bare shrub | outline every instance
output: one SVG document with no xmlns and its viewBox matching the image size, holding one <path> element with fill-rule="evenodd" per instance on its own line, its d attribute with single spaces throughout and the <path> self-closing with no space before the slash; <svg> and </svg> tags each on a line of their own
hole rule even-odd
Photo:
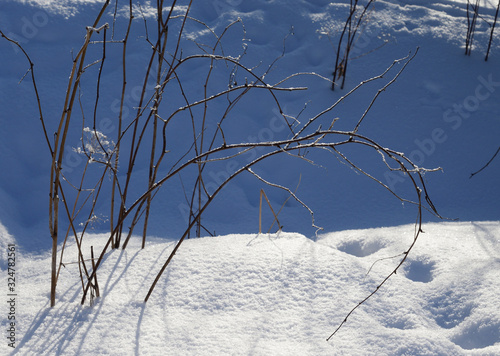
<svg viewBox="0 0 500 356">
<path fill-rule="evenodd" d="M 376 0 L 368 0 L 365 5 L 358 4 L 359 0 L 351 0 L 350 3 L 348 16 L 339 37 L 336 52 L 335 64 L 333 74 L 332 90 L 334 90 L 339 81 L 341 80 L 340 89 L 344 88 L 345 81 L 351 53 L 359 34 L 365 26 L 370 7 Z"/>
<path fill-rule="evenodd" d="M 112 25 L 100 23 L 109 5 L 109 0 L 102 7 L 92 26 L 87 27 L 83 45 L 75 55 L 61 115 L 53 142 L 49 138 L 35 79 L 33 64 L 27 53 L 22 51 L 28 60 L 42 125 L 52 159 L 50 185 L 49 222 L 53 245 L 52 260 L 51 305 L 55 305 L 57 284 L 67 241 L 72 237 L 78 248 L 78 255 L 74 257 L 78 262 L 82 287 L 82 305 L 90 294 L 91 302 L 100 295 L 97 273 L 108 249 L 126 248 L 136 226 L 142 223 L 142 247 L 146 240 L 153 202 L 158 199 L 171 199 L 168 183 L 180 178 L 190 207 L 189 221 L 171 253 L 160 269 L 145 298 L 148 300 L 162 274 L 183 242 L 194 228 L 198 237 L 205 228 L 200 218 L 222 189 L 240 174 L 249 174 L 272 188 L 284 190 L 310 214 L 312 225 L 316 227 L 312 210 L 291 190 L 255 173 L 254 166 L 272 157 L 286 154 L 313 164 L 307 155 L 312 150 L 320 150 L 379 184 L 400 201 L 417 205 L 418 213 L 414 240 L 402 258 L 401 265 L 414 245 L 421 231 L 423 208 L 438 214 L 428 195 L 423 178 L 424 173 L 437 170 L 418 167 L 403 153 L 391 149 L 358 132 L 366 116 L 380 95 L 399 78 L 418 50 L 389 64 L 386 70 L 360 83 L 334 103 L 301 123 L 296 118 L 284 113 L 278 100 L 281 93 L 305 90 L 305 87 L 286 85 L 301 76 L 312 76 L 333 85 L 333 81 L 312 73 L 295 73 L 272 84 L 266 79 L 279 58 L 264 66 L 251 67 L 243 62 L 247 49 L 245 44 L 237 55 L 225 51 L 224 39 L 232 31 L 245 32 L 241 20 L 237 19 L 218 34 L 202 22 L 189 16 L 192 2 L 180 6 L 176 0 L 167 8 L 162 0 L 157 3 L 154 22 L 130 1 L 125 15 L 119 15 L 115 7 Z M 226 123 L 242 119 L 235 113 L 241 100 L 257 100 L 264 97 L 277 112 L 287 129 L 288 136 L 269 141 L 242 142 L 225 131 Z M 344 153 L 345 147 L 359 147 L 379 155 L 381 165 L 387 170 L 400 172 L 407 175 L 415 197 L 411 199 L 401 196 L 375 176 L 361 168 Z M 365 112 L 350 130 L 336 130 L 336 122 L 340 119 L 331 117 L 332 112 L 366 83 L 379 81 L 390 76 L 374 95 Z M 104 219 L 97 210 L 100 205 L 109 206 L 109 237 L 100 251 L 84 250 L 83 243 L 86 232 L 96 220 Z M 119 99 L 108 103 L 118 109 L 113 120 L 117 128 L 116 137 L 112 138 L 98 129 L 99 114 L 106 98 L 103 94 L 113 89 Z M 144 24 L 144 47 L 150 51 L 146 62 L 136 65 L 128 56 L 129 35 L 136 22 Z M 208 167 L 235 160 L 238 156 L 252 152 L 254 158 L 244 163 L 236 162 L 233 171 L 217 184 L 207 184 Z M 79 130 L 80 144 L 74 151 L 83 158 L 81 164 L 71 172 L 64 170 L 65 149 L 71 130 Z M 132 110 L 128 104 L 129 71 L 143 72 L 142 83 L 135 86 Z M 210 43 L 193 42 L 186 33 L 188 25 L 211 34 Z M 103 79 L 109 60 L 114 56 L 119 58 L 118 80 Z M 196 72 L 199 85 L 193 92 L 186 92 L 185 77 L 193 74 L 193 67 L 204 69 Z M 348 42 L 351 46 L 363 16 L 354 22 L 354 16 L 346 27 Z M 82 96 L 84 79 L 96 84 L 95 95 Z M 126 18 L 123 37 L 116 40 L 114 24 L 122 20 Z M 22 49 L 20 45 L 0 32 L 2 36 Z M 58 255 L 57 248 L 60 243 L 63 248 Z M 370 2 L 364 8 L 363 15 L 367 10 Z"/>
<path fill-rule="evenodd" d="M 474 36 L 476 29 L 478 18 L 488 25 L 490 29 L 488 43 L 485 57 L 485 61 L 487 61 L 489 57 L 490 52 L 497 20 L 500 7 L 500 0 L 498 1 L 494 17 L 490 20 L 483 16 L 479 15 L 480 7 L 480 0 L 477 0 L 472 3 L 468 0 L 466 9 L 467 19 L 467 29 L 465 43 L 465 55 L 471 55 L 473 46 Z"/>
</svg>

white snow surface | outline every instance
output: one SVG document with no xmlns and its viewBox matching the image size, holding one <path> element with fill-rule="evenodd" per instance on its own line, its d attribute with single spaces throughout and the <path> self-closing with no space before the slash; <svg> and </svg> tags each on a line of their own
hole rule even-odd
<svg viewBox="0 0 500 356">
<path fill-rule="evenodd" d="M 50 256 L 22 254 L 19 258 L 18 331 L 21 336 L 15 354 L 24 355 L 498 355 L 500 351 L 500 309 L 498 275 L 500 264 L 500 222 L 465 222 L 427 224 L 417 246 L 403 266 L 375 296 L 355 311 L 347 322 L 329 342 L 325 341 L 353 307 L 373 290 L 397 264 L 413 238 L 413 226 L 342 231 L 321 235 L 315 241 L 297 233 L 231 235 L 187 240 L 183 245 L 147 303 L 143 299 L 162 262 L 173 248 L 173 242 L 151 241 L 143 251 L 137 239 L 126 249 L 109 252 L 99 272 L 101 296 L 92 307 L 80 305 L 81 285 L 73 278 L 78 272 L 77 265 L 68 263 L 61 273 L 57 305 L 50 309 L 48 300 L 47 277 L 50 272 Z M 106 240 L 106 236 L 92 234 L 85 243 L 96 247 Z M 72 244 L 67 253 L 75 253 L 76 247 Z M 2 232 L 2 242 L 7 236 Z"/>
<path fill-rule="evenodd" d="M 498 33 L 493 41 L 489 62 L 483 61 L 490 28 L 482 21 L 478 22 L 472 56 L 463 56 L 466 21 L 465 1 L 391 1 L 377 0 L 362 38 L 355 44 L 345 89 L 331 92 L 329 83 L 312 76 L 296 77 L 289 86 L 306 86 L 309 90 L 279 95 L 282 110 L 304 122 L 329 106 L 360 82 L 380 74 L 395 60 L 420 50 L 396 82 L 380 95 L 364 121 L 360 132 L 386 147 L 405 153 L 420 167 L 443 169 L 426 175 L 428 193 L 442 216 L 465 221 L 499 220 L 500 186 L 492 183 L 500 171 L 497 159 L 482 173 L 469 180 L 470 174 L 481 168 L 498 149 L 500 85 Z M 238 24 L 225 34 L 225 52 L 234 57 L 241 55 L 246 45 L 245 63 L 261 74 L 283 51 L 283 41 L 286 36 L 285 53 L 265 79 L 273 84 L 296 72 L 313 72 L 328 78 L 332 73 L 338 29 L 345 20 L 347 2 L 313 1 L 219 1 L 213 2 L 194 2 L 190 13 L 220 33 L 232 21 L 241 18 L 246 32 Z M 0 66 L 1 148 L 0 166 L 6 167 L 0 176 L 0 219 L 17 239 L 32 239 L 29 249 L 50 247 L 47 231 L 47 197 L 50 157 L 39 122 L 36 104 L 28 76 L 19 84 L 27 69 L 27 62 L 18 49 L 3 39 L 0 45 L 4 65 Z M 310 158 L 317 162 L 316 167 L 288 157 L 263 162 L 254 169 L 265 179 L 297 190 L 297 194 L 315 213 L 316 223 L 327 231 L 400 225 L 415 222 L 416 210 L 407 203 L 402 209 L 401 202 L 383 188 L 331 156 L 325 157 L 312 151 Z M 100 7 L 95 1 L 58 0 L 2 1 L 0 22 L 5 33 L 22 44 L 33 59 L 49 135 L 57 130 L 73 56 L 82 43 L 85 26 L 91 25 Z M 260 188 L 264 188 L 273 206 L 281 206 L 288 196 L 286 192 L 267 187 L 248 174 L 242 174 L 220 193 L 205 213 L 206 228 L 219 234 L 255 232 Z M 277 109 L 260 96 L 252 95 L 238 103 L 225 127 L 226 136 L 236 142 L 286 139 L 286 132 L 277 120 Z M 174 238 L 184 231 L 187 217 L 183 189 L 177 181 L 168 185 L 169 198 L 158 198 L 148 231 L 155 236 Z M 378 90 L 392 78 L 399 65 L 383 79 L 372 83 L 345 100 L 322 123 L 324 128 L 333 117 L 338 117 L 337 129 L 352 129 Z M 141 83 L 145 57 L 143 16 L 137 15 L 131 34 L 126 113 L 134 109 L 135 90 Z M 415 200 L 409 179 L 388 171 L 378 156 L 355 150 L 345 152 L 353 161 L 405 198 Z M 116 123 L 116 107 L 121 87 L 110 87 L 100 93 L 100 113 L 97 124 L 116 143 Z M 280 220 L 286 231 L 296 231 L 307 236 L 314 234 L 307 211 L 290 199 Z M 81 143 L 79 124 L 67 139 L 64 167 L 66 176 L 74 183 L 78 178 L 70 175 L 83 167 L 82 158 L 75 151 Z M 191 40 L 210 43 L 213 39 L 203 26 L 189 22 L 186 28 L 187 39 L 183 44 L 184 56 L 199 50 Z M 201 66 L 188 66 L 182 77 L 184 87 L 196 100 L 206 74 Z M 102 82 L 120 84 L 120 60 L 113 56 L 121 49 L 109 46 Z M 207 184 L 218 184 L 231 170 L 225 166 L 214 164 L 207 169 Z M 82 81 L 82 102 L 88 106 L 86 116 L 92 117 L 94 81 Z M 495 11 L 488 1 L 481 9 L 482 17 L 491 20 Z M 96 215 L 104 222 L 109 215 L 109 206 L 97 205 Z M 142 12 L 146 15 L 154 2 L 142 1 Z M 238 165 L 250 159 L 251 154 L 236 158 Z M 147 174 L 147 167 L 136 165 L 137 174 Z M 220 77 L 220 88 L 227 87 L 228 77 Z M 423 221 L 437 221 L 433 215 L 424 214 Z M 111 9 L 102 21 L 112 23 Z M 119 2 L 118 13 L 122 13 L 127 2 Z M 185 2 L 179 2 L 177 13 L 185 9 Z M 94 227 L 103 231 L 108 224 Z M 124 30 L 117 26 L 116 37 Z M 172 139 L 173 145 L 186 143 Z"/>
<path fill-rule="evenodd" d="M 206 213 L 204 223 L 220 236 L 185 240 L 161 278 L 148 303 L 143 303 L 148 289 L 183 231 L 185 220 L 177 203 L 183 199 L 182 191 L 171 191 L 169 200 L 158 203 L 158 215 L 152 215 L 146 249 L 140 250 L 140 237 L 132 238 L 126 250 L 109 250 L 97 276 L 102 296 L 80 306 L 82 294 L 74 242 L 69 242 L 59 280 L 56 307 L 49 308 L 50 240 L 47 224 L 50 157 L 40 127 L 29 75 L 18 85 L 28 66 L 23 56 L 10 44 L 0 37 L 0 249 L 1 294 L 7 299 L 7 245 L 16 245 L 16 349 L 7 346 L 8 303 L 0 303 L 1 354 L 32 355 L 500 355 L 500 212 L 499 157 L 472 180 L 469 175 L 483 166 L 500 145 L 500 37 L 497 31 L 488 62 L 483 61 L 489 31 L 483 22 L 478 25 L 472 57 L 463 56 L 466 27 L 466 0 L 413 1 L 377 0 L 362 42 L 354 49 L 360 57 L 352 60 L 345 91 L 330 91 L 328 83 L 307 77 L 293 83 L 310 89 L 281 99 L 284 112 L 296 116 L 308 102 L 302 121 L 322 110 L 363 80 L 379 74 L 396 59 L 420 51 L 395 84 L 381 95 L 365 120 L 362 132 L 388 147 L 405 152 L 426 168 L 443 167 L 443 171 L 424 175 L 430 196 L 441 215 L 463 222 L 440 222 L 430 214 L 423 215 L 423 231 L 405 263 L 373 297 L 356 309 L 336 335 L 325 341 L 354 307 L 376 289 L 401 260 L 414 238 L 416 211 L 410 204 L 403 205 L 384 189 L 336 161 L 313 167 L 287 158 L 257 167 L 261 176 L 294 189 L 301 182 L 296 194 L 314 210 L 317 224 L 326 230 L 315 237 L 308 212 L 299 204 L 289 203 L 279 217 L 286 232 L 256 235 L 260 184 L 245 176 L 226 188 Z M 228 34 L 228 50 L 240 55 L 243 42 L 247 45 L 247 63 L 268 65 L 283 52 L 283 38 L 288 35 L 285 53 L 267 79 L 272 83 L 295 72 L 315 72 L 328 78 L 333 68 L 335 35 L 345 19 L 347 1 L 306 0 L 236 0 L 194 1 L 191 14 L 220 33 L 228 23 L 240 17 L 246 30 Z M 3 0 L 0 6 L 0 29 L 23 45 L 34 62 L 49 131 L 55 131 L 60 114 L 72 58 L 100 7 L 101 0 Z M 276 113 L 247 100 L 238 109 L 246 125 L 226 131 L 250 143 Z M 334 111 L 343 129 L 356 122 L 383 83 L 367 87 Z M 84 237 L 85 248 L 104 246 L 107 226 L 104 222 Z M 384 178 L 384 171 L 363 155 L 356 157 L 373 175 Z M 272 206 L 281 206 L 287 195 L 265 187 Z M 186 28 L 189 39 L 203 41 L 210 35 L 195 26 Z M 385 183 L 404 196 L 408 181 L 399 177 Z M 482 15 L 490 20 L 494 14 L 495 2 L 482 1 Z M 195 74 L 184 82 L 186 91 L 199 89 Z M 143 40 L 139 16 L 131 47 Z M 154 1 L 141 1 L 147 19 Z M 131 52 L 132 64 L 144 59 L 140 52 Z M 114 94 L 102 92 L 102 102 L 112 102 Z M 217 182 L 227 172 L 214 170 L 212 175 Z M 78 147 L 78 137 L 72 137 L 68 147 Z M 97 209 L 105 222 L 107 206 Z M 129 72 L 130 85 L 141 78 Z"/>
</svg>

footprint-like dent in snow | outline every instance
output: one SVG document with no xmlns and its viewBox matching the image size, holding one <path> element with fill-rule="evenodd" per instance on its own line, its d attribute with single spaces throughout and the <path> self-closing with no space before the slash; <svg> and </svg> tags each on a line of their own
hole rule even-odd
<svg viewBox="0 0 500 356">
<path fill-rule="evenodd" d="M 437 324 L 441 327 L 446 329 L 450 329 L 460 324 L 469 316 L 475 305 L 470 300 L 470 298 L 464 295 L 459 295 L 452 290 L 450 290 L 429 300 L 428 308 Z"/>
<path fill-rule="evenodd" d="M 495 344 L 500 338 L 500 320 L 493 320 L 490 318 L 483 318 L 472 321 L 459 332 L 458 334 L 451 338 L 451 341 L 466 350 L 481 349 Z"/>
<path fill-rule="evenodd" d="M 390 328 L 394 328 L 402 330 L 414 329 L 419 325 L 419 321 L 416 319 L 415 314 L 408 313 L 404 314 L 400 313 L 391 314 L 386 316 L 386 317 L 382 322 L 383 326 Z"/>
<path fill-rule="evenodd" d="M 378 241 L 365 241 L 348 241 L 339 246 L 338 249 L 343 252 L 350 254 L 357 257 L 365 257 L 370 255 L 378 251 L 384 247 L 382 243 Z"/>
<path fill-rule="evenodd" d="M 434 277 L 433 276 L 434 262 L 426 259 L 422 259 L 420 260 L 412 260 L 407 263 L 404 267 L 404 272 L 406 277 L 411 280 L 415 282 L 420 282 L 427 283 L 432 281 Z"/>
</svg>

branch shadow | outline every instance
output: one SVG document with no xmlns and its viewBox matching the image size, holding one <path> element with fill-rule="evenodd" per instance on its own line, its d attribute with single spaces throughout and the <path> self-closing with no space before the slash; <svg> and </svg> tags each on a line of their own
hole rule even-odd
<svg viewBox="0 0 500 356">
<path fill-rule="evenodd" d="M 477 240 L 481 247 L 492 259 L 495 263 L 500 263 L 500 242 L 499 238 L 491 234 L 490 230 L 486 229 L 483 224 L 479 224 L 475 222 L 471 222 L 476 232 Z"/>
</svg>

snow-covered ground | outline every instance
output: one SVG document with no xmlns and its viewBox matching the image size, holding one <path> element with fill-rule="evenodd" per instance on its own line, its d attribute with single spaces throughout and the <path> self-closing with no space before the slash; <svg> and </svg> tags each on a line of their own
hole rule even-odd
<svg viewBox="0 0 500 356">
<path fill-rule="evenodd" d="M 487 42 L 487 26 L 481 22 L 476 34 L 472 56 L 463 56 L 466 27 L 465 1 L 421 1 L 417 2 L 377 1 L 364 36 L 355 47 L 345 90 L 332 92 L 329 83 L 305 75 L 289 84 L 308 87 L 307 91 L 280 96 L 281 106 L 286 114 L 297 116 L 307 106 L 300 118 L 303 122 L 330 105 L 360 82 L 383 72 L 394 60 L 420 48 L 418 54 L 395 83 L 381 94 L 362 125 L 361 132 L 385 146 L 405 153 L 420 166 L 428 168 L 442 167 L 443 171 L 426 175 L 430 197 L 443 216 L 466 221 L 497 220 L 500 212 L 500 185 L 491 183 L 498 177 L 499 165 L 495 162 L 484 173 L 469 179 L 470 174 L 483 166 L 496 151 L 500 134 L 498 103 L 500 98 L 499 41 L 496 36 L 488 63 L 483 60 Z M 191 15 L 203 20 L 217 32 L 239 17 L 244 21 L 246 35 L 236 26 L 227 35 L 227 53 L 234 56 L 241 54 L 243 42 L 248 44 L 245 64 L 265 68 L 283 52 L 283 40 L 293 28 L 293 35 L 287 38 L 285 56 L 277 62 L 267 78 L 272 84 L 295 72 L 314 72 L 330 78 L 334 63 L 334 40 L 339 26 L 345 21 L 346 4 L 326 1 L 221 1 L 193 3 Z M 0 178 L 0 219 L 16 237 L 33 241 L 27 248 L 51 247 L 47 235 L 47 198 L 50 157 L 40 126 L 32 88 L 27 77 L 18 85 L 27 69 L 26 59 L 11 44 L 4 40 L 0 42 L 2 54 L 0 70 L 2 135 L 0 164 L 4 169 Z M 320 157 L 317 166 L 308 165 L 299 160 L 284 159 L 260 165 L 257 170 L 265 179 L 294 188 L 300 183 L 297 193 L 315 212 L 317 224 L 327 231 L 400 225 L 414 222 L 416 211 L 409 205 L 404 206 L 387 191 L 335 159 Z M 10 0 L 2 3 L 0 22 L 5 33 L 20 41 L 34 61 L 43 108 L 49 131 L 56 132 L 74 52 L 82 45 L 84 27 L 92 22 L 99 7 L 96 1 L 33 1 L 44 6 L 40 8 L 19 5 L 19 1 Z M 249 175 L 243 175 L 223 191 L 205 213 L 206 228 L 219 234 L 255 232 L 261 183 Z M 237 108 L 239 126 L 226 128 L 227 134 L 250 143 L 258 137 L 280 139 L 286 131 L 272 124 L 277 111 L 275 107 L 263 108 L 248 100 L 240 102 Z M 178 186 L 158 209 L 162 211 L 148 230 L 152 235 L 175 238 L 183 231 L 186 214 L 180 203 L 185 197 Z M 339 129 L 352 128 L 379 89 L 393 76 L 392 72 L 386 79 L 374 82 L 345 101 L 330 115 L 341 118 L 337 123 Z M 126 103 L 129 110 L 133 108 L 133 88 L 141 83 L 142 64 L 143 20 L 138 15 L 130 47 L 129 99 Z M 385 167 L 376 156 L 354 155 L 352 159 L 404 196 L 410 181 L 394 174 L 386 175 Z M 281 218 L 285 230 L 299 232 L 309 236 L 314 234 L 308 214 L 301 206 L 290 201 Z M 116 116 L 116 104 L 120 91 L 101 91 L 100 107 L 103 112 L 98 125 L 106 134 L 116 125 L 105 120 Z M 71 150 L 81 144 L 77 135 L 69 138 L 64 166 L 81 169 L 82 159 Z M 284 192 L 267 188 L 266 192 L 274 206 L 281 206 L 288 195 Z M 198 68 L 193 68 L 192 82 L 184 78 L 184 86 L 196 93 L 200 85 Z M 198 41 L 209 41 L 210 37 L 194 25 L 187 30 Z M 224 177 L 225 171 L 218 168 L 208 173 L 215 183 Z M 113 80 L 120 81 L 120 73 L 105 67 Z M 110 210 L 104 205 L 97 213 L 105 220 Z M 94 82 L 83 82 L 83 90 L 95 91 Z M 481 11 L 484 16 L 494 15 L 493 9 L 487 8 Z M 192 42 L 187 41 L 185 51 L 193 50 Z M 437 221 L 432 215 L 425 215 L 424 220 Z M 108 62 L 113 47 L 108 47 Z M 219 214 L 221 210 L 234 213 Z"/>
<path fill-rule="evenodd" d="M 154 239 L 143 251 L 137 242 L 126 250 L 109 252 L 100 272 L 100 290 L 103 295 L 93 307 L 80 305 L 81 285 L 73 278 L 78 272 L 77 264 L 69 264 L 62 270 L 57 306 L 49 308 L 48 277 L 50 270 L 49 253 L 19 255 L 19 285 L 17 313 L 19 339 L 15 354 L 22 355 L 480 355 L 498 355 L 500 351 L 500 307 L 498 278 L 500 265 L 500 222 L 427 224 L 417 246 L 402 269 L 369 301 L 355 312 L 341 330 L 327 343 L 327 338 L 356 304 L 370 293 L 394 267 L 413 238 L 412 225 L 362 230 L 349 230 L 321 235 L 316 241 L 295 233 L 233 235 L 189 240 L 181 248 L 148 302 L 144 304 L 143 299 L 159 268 L 158 262 L 164 260 L 173 247 L 173 243 Z M 97 246 L 107 237 L 97 235 L 87 238 L 87 244 Z M 76 252 L 74 244 L 67 253 Z M 9 350 L 3 341 L 2 350 Z"/>
<path fill-rule="evenodd" d="M 480 20 L 471 57 L 463 56 L 467 20 L 465 0 L 413 1 L 378 0 L 350 67 L 345 90 L 332 92 L 327 82 L 304 76 L 293 83 L 310 89 L 279 99 L 286 114 L 296 115 L 308 104 L 300 118 L 304 120 L 330 105 L 358 83 L 381 73 L 396 59 L 420 51 L 396 82 L 382 93 L 364 122 L 363 133 L 392 149 L 405 152 L 421 167 L 442 167 L 444 171 L 425 175 L 430 196 L 441 215 L 464 222 L 439 222 L 430 214 L 424 215 L 424 231 L 404 266 L 374 297 L 354 312 L 345 325 L 329 342 L 324 341 L 353 307 L 370 293 L 395 266 L 412 241 L 416 211 L 410 204 L 403 205 L 383 188 L 336 161 L 314 166 L 287 159 L 259 166 L 259 175 L 294 189 L 301 178 L 297 195 L 314 210 L 317 224 L 325 230 L 316 237 L 306 210 L 298 204 L 287 204 L 279 217 L 286 233 L 257 235 L 260 182 L 251 177 L 238 178 L 219 195 L 205 215 L 205 226 L 223 236 L 185 241 L 146 305 L 142 302 L 149 286 L 185 226 L 185 212 L 180 208 L 183 192 L 173 192 L 150 223 L 148 245 L 143 251 L 135 238 L 126 250 L 109 252 L 99 273 L 102 295 L 93 307 L 80 306 L 81 291 L 76 264 L 68 259 L 59 279 L 57 306 L 49 309 L 50 239 L 47 228 L 50 157 L 41 130 L 29 76 L 18 86 L 28 64 L 16 48 L 0 37 L 0 239 L 3 294 L 7 299 L 7 252 L 9 242 L 16 245 L 16 353 L 20 355 L 60 354 L 161 355 L 251 354 L 264 355 L 500 355 L 499 269 L 500 259 L 500 157 L 479 174 L 468 179 L 490 159 L 500 144 L 500 32 L 496 33 L 488 63 L 484 60 L 489 28 Z M 333 69 L 335 37 L 346 16 L 346 1 L 221 0 L 193 2 L 191 14 L 219 32 L 240 16 L 247 30 L 229 34 L 228 50 L 241 53 L 243 35 L 247 40 L 247 63 L 269 65 L 283 51 L 283 39 L 287 36 L 285 55 L 268 76 L 270 83 L 296 72 L 314 72 L 329 78 Z M 93 22 L 102 0 L 4 0 L 0 6 L 0 30 L 22 43 L 34 62 L 48 129 L 54 131 L 59 119 L 73 54 L 81 46 L 85 27 Z M 245 119 L 245 127 L 234 127 L 232 134 L 246 142 L 268 131 L 277 139 L 281 132 L 268 122 L 276 113 L 247 101 L 238 108 Z M 352 128 L 385 80 L 361 89 L 333 112 L 342 128 Z M 407 179 L 382 172 L 379 165 L 360 155 L 355 159 L 399 194 L 406 194 Z M 138 17 L 131 43 L 131 63 L 145 59 L 133 46 L 143 41 L 142 18 Z M 106 238 L 104 222 L 84 241 L 89 246 L 100 246 Z M 264 187 L 273 207 L 281 206 L 287 194 Z M 0 318 L 4 336 L 9 326 L 8 303 L 2 303 Z M 495 2 L 482 1 L 482 16 L 494 16 Z M 206 34 L 187 27 L 190 38 L 204 42 Z M 197 91 L 195 75 L 184 83 L 187 90 Z M 112 93 L 102 92 L 102 102 L 113 102 Z M 216 183 L 225 172 L 214 170 L 212 176 Z M 78 136 L 71 138 L 68 148 L 79 146 Z M 0 349 L 10 352 L 5 336 Z M 65 162 L 66 167 L 79 164 L 74 155 L 75 160 Z M 145 14 L 151 1 L 142 1 Z M 141 80 L 130 73 L 130 83 Z M 99 211 L 106 220 L 107 207 Z"/>
</svg>

